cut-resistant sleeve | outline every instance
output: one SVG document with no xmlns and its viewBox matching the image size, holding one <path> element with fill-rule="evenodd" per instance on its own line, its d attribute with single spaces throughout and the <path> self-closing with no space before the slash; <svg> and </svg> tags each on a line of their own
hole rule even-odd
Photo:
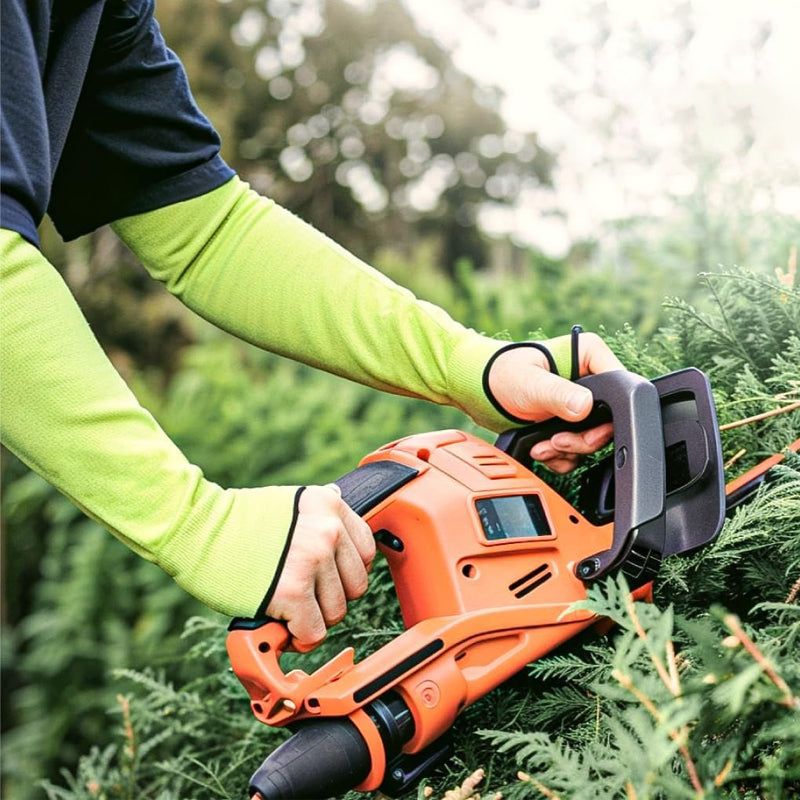
<svg viewBox="0 0 800 800">
<path fill-rule="evenodd" d="M 492 406 L 482 386 L 483 371 L 492 354 L 504 343 L 463 327 L 438 307 L 420 300 L 275 203 L 255 193 L 241 179 L 237 178 L 202 196 L 115 222 L 113 227 L 152 274 L 187 305 L 218 326 L 264 348 L 376 388 L 457 407 L 490 430 L 504 429 L 510 422 Z"/>
<path fill-rule="evenodd" d="M 296 514 L 297 487 L 225 489 L 205 479 L 200 469 L 188 461 L 136 399 L 106 357 L 60 275 L 36 248 L 14 231 L 0 230 L 0 377 L 0 430 L 3 444 L 139 554 L 163 567 L 185 589 L 209 606 L 229 615 L 252 616 L 261 608 L 274 583 Z"/>
</svg>

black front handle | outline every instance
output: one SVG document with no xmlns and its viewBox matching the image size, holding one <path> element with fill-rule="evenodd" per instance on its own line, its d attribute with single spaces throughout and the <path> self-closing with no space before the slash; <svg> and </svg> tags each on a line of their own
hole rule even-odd
<svg viewBox="0 0 800 800">
<path fill-rule="evenodd" d="M 501 434 L 495 445 L 527 466 L 530 462 L 529 450 L 534 444 L 564 430 L 585 430 L 611 418 L 614 425 L 614 445 L 615 515 L 612 547 L 580 562 L 575 569 L 576 575 L 584 580 L 594 580 L 606 574 L 625 559 L 637 538 L 645 538 L 650 548 L 663 552 L 665 533 L 665 452 L 659 394 L 655 386 L 643 376 L 624 370 L 616 370 L 587 376 L 575 382 L 591 390 L 595 401 L 595 408 L 585 420 L 575 424 L 553 419 Z"/>
</svg>

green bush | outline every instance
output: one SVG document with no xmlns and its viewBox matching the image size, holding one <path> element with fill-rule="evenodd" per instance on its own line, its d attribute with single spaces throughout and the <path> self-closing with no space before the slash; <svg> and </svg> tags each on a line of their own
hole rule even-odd
<svg viewBox="0 0 800 800">
<path fill-rule="evenodd" d="M 796 609 L 800 568 L 800 457 L 788 458 L 754 501 L 734 512 L 716 543 L 695 555 L 665 561 L 653 605 L 628 603 L 625 585 L 610 582 L 591 591 L 587 605 L 618 623 L 608 637 L 582 635 L 467 709 L 455 726 L 456 758 L 427 780 L 440 794 L 480 767 L 486 772 L 479 792 L 507 797 L 792 798 L 800 784 L 800 618 Z M 85 735 L 68 741 L 83 750 L 77 766 L 42 784 L 47 798 L 244 798 L 247 777 L 285 734 L 261 726 L 250 715 L 244 693 L 228 669 L 224 646 L 226 620 L 195 608 L 166 581 L 68 508 L 37 480 L 23 474 L 10 484 L 9 521 L 23 523 L 33 507 L 50 529 L 42 570 L 61 579 L 44 581 L 35 596 L 35 610 L 17 632 L 30 686 L 17 694 L 30 720 L 9 738 L 18 775 L 26 775 L 21 754 L 31 747 L 27 776 L 53 758 L 54 725 L 69 731 L 67 707 L 80 702 Z M 190 350 L 183 368 L 154 409 L 181 446 L 217 479 L 228 482 L 328 480 L 352 467 L 364 453 L 402 433 L 464 424 L 455 412 L 373 393 L 213 336 Z M 701 311 L 681 301 L 670 301 L 670 323 L 647 343 L 629 328 L 608 337 L 627 365 L 651 377 L 692 363 L 710 373 L 722 423 L 785 405 L 798 394 L 800 298 L 796 289 L 748 272 L 738 271 L 704 276 L 708 300 Z M 368 591 L 318 650 L 295 661 L 308 670 L 350 643 L 361 657 L 401 631 L 389 573 L 380 563 Z M 746 448 L 729 472 L 733 475 L 798 436 L 800 413 L 796 411 L 724 432 L 726 459 Z M 104 691 L 91 692 L 76 676 L 85 671 Z M 51 751 L 38 752 L 36 742 L 50 742 Z"/>
</svg>

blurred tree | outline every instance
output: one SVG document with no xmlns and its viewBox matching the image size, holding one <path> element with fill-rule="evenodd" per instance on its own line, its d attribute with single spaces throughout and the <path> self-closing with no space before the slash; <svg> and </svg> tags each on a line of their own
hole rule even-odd
<svg viewBox="0 0 800 800">
<path fill-rule="evenodd" d="M 210 4 L 197 0 L 176 0 L 157 9 L 166 37 L 186 64 L 198 101 L 225 137 L 225 157 L 260 191 L 268 194 L 367 259 L 385 244 L 404 250 L 429 237 L 438 245 L 434 256 L 443 268 L 452 270 L 458 258 L 467 257 L 478 267 L 486 265 L 488 250 L 475 222 L 477 209 L 487 201 L 512 205 L 522 188 L 549 182 L 552 159 L 531 136 L 507 131 L 499 112 L 499 95 L 456 69 L 448 52 L 438 43 L 421 35 L 400 0 L 270 0 L 266 3 L 246 0 Z"/>
<path fill-rule="evenodd" d="M 785 90 L 774 65 L 783 63 L 784 45 L 776 8 L 755 7 L 720 26 L 718 12 L 712 5 L 666 0 L 642 14 L 637 6 L 590 0 L 578 18 L 567 13 L 552 28 L 545 49 L 550 57 L 549 96 L 550 128 L 562 134 L 552 142 L 559 152 L 558 181 L 548 203 L 561 212 L 564 231 L 572 241 L 586 237 L 598 240 L 595 257 L 617 261 L 622 275 L 629 263 L 630 245 L 638 240 L 652 248 L 663 242 L 661 267 L 672 273 L 716 269 L 719 264 L 742 264 L 758 269 L 784 260 L 800 234 L 798 187 L 800 168 L 791 134 L 796 92 Z"/>
<path fill-rule="evenodd" d="M 178 0 L 157 5 L 157 15 L 166 37 L 183 60 L 198 103 L 212 119 L 223 139 L 223 155 L 256 189 L 276 199 L 365 259 L 374 261 L 380 251 L 394 253 L 393 261 L 407 265 L 393 277 L 406 284 L 415 263 L 427 271 L 441 265 L 450 277 L 465 257 L 477 268 L 521 259 L 522 252 L 509 243 L 502 248 L 487 241 L 476 222 L 478 209 L 489 202 L 502 207 L 512 204 L 519 191 L 548 182 L 552 157 L 537 146 L 536 137 L 506 131 L 497 109 L 498 96 L 456 70 L 445 47 L 420 35 L 400 0 L 273 0 L 269 2 Z M 43 250 L 64 275 L 90 323 L 125 378 L 143 370 L 160 385 L 174 373 L 184 346 L 197 336 L 197 328 L 181 304 L 154 283 L 107 228 L 65 245 L 47 220 L 42 229 Z"/>
</svg>

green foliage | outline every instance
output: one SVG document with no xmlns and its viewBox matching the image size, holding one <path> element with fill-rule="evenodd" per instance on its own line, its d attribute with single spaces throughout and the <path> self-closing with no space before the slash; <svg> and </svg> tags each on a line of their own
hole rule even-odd
<svg viewBox="0 0 800 800">
<path fill-rule="evenodd" d="M 589 243 L 558 260 L 481 239 L 473 220 L 490 176 L 547 181 L 551 158 L 532 141 L 505 137 L 497 111 L 475 100 L 473 83 L 455 72 L 440 47 L 411 30 L 402 4 L 383 2 L 380 14 L 364 15 L 353 4 L 330 1 L 327 31 L 304 39 L 307 66 L 330 78 L 328 101 L 314 103 L 308 69 L 286 68 L 293 97 L 280 101 L 253 68 L 257 47 L 274 45 L 290 19 L 274 17 L 251 45 L 234 45 L 228 33 L 247 9 L 262 14 L 264 3 L 184 1 L 159 5 L 159 20 L 186 62 L 201 104 L 224 135 L 226 157 L 256 185 L 374 261 L 392 277 L 479 330 L 508 338 L 565 333 L 574 322 L 603 332 L 627 367 L 652 377 L 691 364 L 709 372 L 723 424 L 791 404 L 800 395 L 800 296 L 797 285 L 738 269 L 706 275 L 692 285 L 689 271 L 741 260 L 775 266 L 797 240 L 797 224 L 779 220 L 771 227 L 745 214 L 711 219 L 700 200 L 690 223 L 653 238 L 642 234 L 654 221 L 629 221 L 613 260 Z M 706 797 L 794 799 L 798 783 L 798 712 L 783 701 L 798 696 L 799 463 L 792 457 L 753 503 L 738 510 L 714 545 L 689 558 L 666 560 L 657 586 L 656 607 L 633 607 L 646 635 L 632 631 L 633 617 L 618 585 L 594 593 L 591 602 L 614 613 L 620 631 L 610 639 L 581 636 L 466 710 L 455 726 L 456 756 L 430 780 L 441 792 L 483 765 L 488 795 L 501 788 L 505 797 L 542 797 L 533 780 L 515 780 L 518 763 L 563 797 L 620 797 L 633 786 L 639 798 L 695 796 L 685 758 L 670 732 L 682 731 Z M 7 453 L 3 453 L 2 795 L 10 800 L 244 798 L 248 774 L 284 735 L 255 723 L 223 650 L 225 621 L 201 608 L 158 569 L 133 555 Z M 372 392 L 233 342 L 198 323 L 171 297 L 156 291 L 106 230 L 65 247 L 44 227 L 45 250 L 67 278 L 112 359 L 177 443 L 210 477 L 226 485 L 327 482 L 353 467 L 363 454 L 404 434 L 445 427 L 475 428 L 458 412 Z M 359 74 L 370 73 L 386 51 L 406 40 L 446 81 L 422 97 L 393 91 L 387 119 L 375 125 L 358 117 Z M 401 626 L 388 569 L 378 563 L 368 592 L 316 652 L 294 661 L 308 670 L 350 643 L 365 654 L 398 633 Z M 723 432 L 724 447 L 731 477 L 798 437 L 800 411 Z M 458 177 L 423 215 L 408 202 L 408 189 L 426 170 L 458 159 Z M 340 166 L 358 162 L 387 190 L 388 207 L 372 209 Z M 729 626 L 731 612 L 789 689 L 782 690 Z M 682 695 L 678 699 L 658 674 L 653 657 L 669 662 L 667 642 L 674 648 Z M 298 181 L 282 153 L 298 145 L 315 167 L 311 177 Z M 479 152 L 484 136 L 503 149 L 493 158 Z M 326 133 L 297 144 L 321 120 Z M 656 705 L 657 718 L 625 683 Z M 667 291 L 680 297 L 668 302 L 666 325 L 661 300 Z M 301 3 L 272 3 L 291 14 Z M 346 148 L 362 146 L 360 158 L 346 157 Z"/>
<path fill-rule="evenodd" d="M 671 275 L 651 261 L 643 261 L 624 271 L 611 264 L 596 267 L 574 262 L 570 256 L 559 259 L 549 259 L 536 252 L 528 252 L 523 264 L 508 274 L 478 270 L 466 258 L 459 261 L 452 279 L 440 272 L 422 268 L 410 269 L 408 260 L 402 253 L 384 249 L 377 254 L 375 263 L 382 271 L 420 296 L 445 308 L 457 319 L 478 330 L 515 339 L 530 337 L 545 338 L 568 332 L 574 324 L 580 324 L 587 330 L 617 330 L 627 326 L 642 338 L 649 338 L 665 320 L 661 302 L 669 290 L 689 287 L 688 274 Z M 420 265 L 431 262 L 428 245 L 422 244 L 411 261 Z"/>
<path fill-rule="evenodd" d="M 161 570 L 134 555 L 36 476 L 26 473 L 8 484 L 2 500 L 11 558 L 17 547 L 38 549 L 36 566 L 18 561 L 25 579 L 35 575 L 35 585 L 21 594 L 12 594 L 13 583 L 5 586 L 10 612 L 20 613 L 27 606 L 27 612 L 13 628 L 4 625 L 3 660 L 3 720 L 16 723 L 2 734 L 4 797 L 35 797 L 35 780 L 49 773 L 56 764 L 73 764 L 92 743 L 105 741 L 109 732 L 107 710 L 119 690 L 110 685 L 109 670 L 133 664 L 160 664 L 178 652 L 180 628 L 174 622 L 199 611 L 199 604 L 177 587 Z"/>
<path fill-rule="evenodd" d="M 243 793 L 238 776 L 257 767 L 259 749 L 276 745 L 280 737 L 237 711 L 241 700 L 240 687 L 234 676 L 224 669 L 224 622 L 195 616 L 187 621 L 184 634 L 186 648 L 181 660 L 183 676 L 181 688 L 176 688 L 163 671 L 148 668 L 139 671 L 126 669 L 116 671 L 117 685 L 131 694 L 117 694 L 114 712 L 118 743 L 102 748 L 95 747 L 81 761 L 76 775 L 66 774 L 62 786 L 48 781 L 44 786 L 46 796 L 53 799 L 114 797 L 129 800 L 145 797 L 166 799 L 191 796 L 242 797 Z M 217 670 L 208 671 L 208 664 L 217 664 Z"/>
<path fill-rule="evenodd" d="M 800 287 L 743 270 L 737 270 L 701 276 L 711 301 L 709 309 L 704 312 L 678 300 L 669 303 L 679 323 L 671 332 L 671 344 L 691 362 L 708 372 L 715 390 L 719 417 L 722 425 L 788 405 L 800 399 L 800 376 L 797 366 L 800 362 Z M 730 457 L 743 448 L 749 452 L 745 463 L 762 458 L 796 439 L 799 426 L 797 412 L 723 433 L 723 442 Z"/>
<path fill-rule="evenodd" d="M 792 798 L 800 792 L 800 623 L 797 602 L 800 573 L 800 458 L 790 453 L 755 499 L 734 512 L 715 543 L 690 557 L 666 559 L 656 584 L 656 605 L 632 604 L 622 582 L 592 589 L 585 606 L 616 621 L 617 633 L 604 647 L 596 644 L 549 656 L 529 668 L 538 685 L 535 704 L 543 710 L 538 719 L 518 721 L 514 728 L 484 734 L 499 751 L 511 753 L 533 777 L 510 787 L 511 796 L 678 798 Z M 702 276 L 709 295 L 702 311 L 682 301 L 670 301 L 671 323 L 645 348 L 630 329 L 611 337 L 614 349 L 630 367 L 650 376 L 692 364 L 710 374 L 722 423 L 792 404 L 798 392 L 800 301 L 796 287 L 740 270 Z M 800 431 L 800 410 L 722 432 L 727 455 L 747 451 L 729 468 L 730 477 L 794 440 Z"/>
<path fill-rule="evenodd" d="M 548 184 L 553 158 L 531 134 L 509 133 L 499 112 L 499 92 L 481 86 L 453 64 L 451 54 L 434 38 L 420 34 L 408 9 L 398 0 L 377 0 L 363 5 L 336 0 L 266 4 L 247 0 L 213 4 L 197 0 L 175 0 L 157 8 L 167 39 L 188 66 L 199 103 L 223 134 L 224 156 L 248 181 L 367 259 L 388 240 L 398 251 L 422 238 L 435 242 L 434 261 L 449 272 L 462 256 L 484 265 L 488 249 L 474 224 L 477 208 L 487 200 L 489 188 L 494 204 L 511 205 L 525 185 Z"/>
<path fill-rule="evenodd" d="M 501 752 L 513 753 L 517 763 L 536 778 L 525 783 L 536 788 L 534 795 L 579 798 L 627 796 L 641 798 L 741 797 L 744 792 L 771 798 L 796 797 L 800 779 L 800 614 L 796 605 L 780 603 L 759 606 L 767 621 L 756 636 L 734 615 L 715 605 L 707 614 L 676 618 L 672 607 L 633 602 L 623 578 L 590 588 L 588 600 L 575 605 L 615 620 L 618 632 L 604 652 L 594 649 L 606 669 L 584 684 L 580 667 L 572 676 L 564 676 L 562 658 L 553 670 L 536 664 L 531 672 L 583 685 L 584 693 L 572 693 L 579 703 L 576 709 L 567 701 L 563 712 L 571 719 L 594 712 L 596 723 L 574 742 L 550 729 L 532 733 L 484 731 L 483 735 Z M 549 690 L 550 697 L 564 697 L 563 688 Z M 768 492 L 755 505 L 769 505 Z"/>
<path fill-rule="evenodd" d="M 769 503 L 753 502 L 739 507 L 724 527 L 724 534 L 714 544 L 687 558 L 670 560 L 663 567 L 659 591 L 661 597 L 670 598 L 681 611 L 687 614 L 692 607 L 705 605 L 720 599 L 720 587 L 724 587 L 724 601 L 727 607 L 740 613 L 752 612 L 758 619 L 759 603 L 784 601 L 790 594 L 792 585 L 800 575 L 800 557 L 796 532 L 793 528 L 800 513 L 800 479 L 797 472 L 798 457 L 791 455 L 783 465 L 776 467 L 768 491 Z"/>
<path fill-rule="evenodd" d="M 487 796 L 500 789 L 505 797 L 794 798 L 800 781 L 800 619 L 797 602 L 800 567 L 800 457 L 789 455 L 752 502 L 737 509 L 714 544 L 689 557 L 667 559 L 657 582 L 655 604 L 631 603 L 622 581 L 593 588 L 585 605 L 617 623 L 607 639 L 587 632 L 467 709 L 455 726 L 456 757 L 429 779 L 441 793 L 482 765 Z M 66 693 L 82 705 L 81 726 L 94 719 L 81 739 L 64 716 L 61 730 L 83 754 L 76 767 L 43 783 L 44 796 L 55 800 L 148 797 L 167 800 L 189 797 L 243 798 L 247 776 L 284 735 L 254 722 L 224 653 L 224 620 L 191 609 L 158 571 L 138 562 L 22 471 L 4 497 L 13 525 L 33 523 L 48 530 L 45 572 L 58 569 L 65 582 L 46 581 L 34 595 L 34 611 L 16 631 L 26 686 L 13 701 L 26 722 L 10 736 L 12 772 L 29 775 L 43 764 L 42 742 L 51 755 L 65 743 L 31 722 L 40 716 L 53 726 Z M 153 392 L 147 401 L 185 451 L 222 482 L 328 480 L 351 467 L 363 453 L 399 434 L 465 423 L 455 412 L 378 394 L 233 343 L 225 337 L 204 334 L 164 393 Z M 738 270 L 703 277 L 709 298 L 695 306 L 673 301 L 668 325 L 647 343 L 629 327 L 608 338 L 629 367 L 651 376 L 694 363 L 710 373 L 722 421 L 775 406 L 773 397 L 796 391 L 797 289 Z M 363 657 L 402 630 L 386 563 L 378 562 L 368 592 L 314 654 L 287 657 L 283 667 L 310 670 L 349 644 Z M 749 462 L 797 437 L 799 414 L 795 411 L 725 432 L 725 451 L 754 448 L 730 467 L 732 478 Z M 769 340 L 750 342 L 740 320 L 770 319 Z M 78 680 L 88 652 L 97 657 L 96 669 L 87 672 L 96 692 Z M 113 591 L 97 575 L 112 575 Z M 34 757 L 24 766 L 27 746 Z"/>
</svg>

